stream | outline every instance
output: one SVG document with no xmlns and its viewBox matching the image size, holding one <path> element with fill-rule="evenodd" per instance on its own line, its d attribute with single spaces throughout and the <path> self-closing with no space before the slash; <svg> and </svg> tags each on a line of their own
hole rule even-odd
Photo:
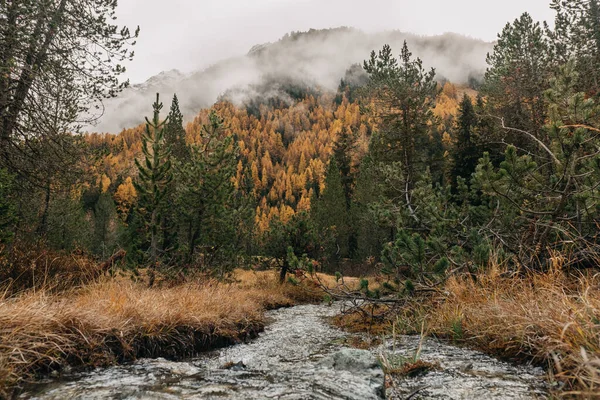
<svg viewBox="0 0 600 400">
<path fill-rule="evenodd" d="M 384 383 L 384 376 L 377 359 L 382 353 L 390 360 L 414 357 L 420 342 L 419 337 L 405 336 L 397 338 L 395 344 L 388 340 L 383 344 L 368 351 L 349 348 L 345 343 L 351 335 L 330 325 L 326 319 L 339 312 L 339 307 L 323 305 L 302 305 L 268 312 L 270 322 L 263 333 L 253 341 L 204 354 L 191 360 L 176 362 L 160 359 L 142 359 L 132 364 L 99 369 L 87 372 L 64 374 L 58 378 L 47 379 L 29 387 L 18 398 L 23 399 L 248 399 L 334 399 L 363 400 L 387 398 L 396 399 L 532 399 L 546 398 L 543 369 L 505 363 L 475 351 L 456 347 L 431 339 L 423 341 L 420 359 L 435 364 L 436 368 L 413 377 L 395 378 Z"/>
</svg>

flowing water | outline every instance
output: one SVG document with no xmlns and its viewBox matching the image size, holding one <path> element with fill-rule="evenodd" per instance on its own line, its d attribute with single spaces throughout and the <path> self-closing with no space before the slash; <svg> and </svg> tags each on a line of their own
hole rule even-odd
<svg viewBox="0 0 600 400">
<path fill-rule="evenodd" d="M 384 377 L 376 359 L 383 353 L 389 360 L 413 357 L 419 345 L 419 337 L 403 336 L 394 343 L 389 342 L 370 351 L 351 350 L 344 344 L 350 335 L 330 325 L 326 319 L 338 313 L 340 308 L 323 305 L 302 305 L 268 312 L 271 322 L 258 338 L 249 343 L 236 345 L 183 362 L 174 362 L 161 359 L 144 359 L 132 364 L 112 367 L 50 379 L 30 387 L 19 397 L 34 399 L 308 399 L 338 399 L 359 400 L 378 399 L 384 396 Z M 421 359 L 435 363 L 437 368 L 416 377 L 388 380 L 385 397 L 403 399 L 409 397 L 413 399 L 531 399 L 544 398 L 543 370 L 529 367 L 515 366 L 501 362 L 477 352 L 452 346 L 432 340 L 422 342 Z"/>
</svg>

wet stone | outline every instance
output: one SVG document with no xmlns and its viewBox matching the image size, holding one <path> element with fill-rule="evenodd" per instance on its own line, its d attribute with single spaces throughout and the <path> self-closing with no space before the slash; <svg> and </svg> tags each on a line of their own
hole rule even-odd
<svg viewBox="0 0 600 400">
<path fill-rule="evenodd" d="M 346 371 L 351 373 L 356 377 L 362 377 L 364 388 L 363 392 L 365 396 L 371 396 L 366 398 L 383 398 L 385 394 L 384 379 L 384 374 L 377 358 L 373 353 L 367 350 L 351 349 L 342 349 L 320 361 L 317 366 L 325 370 Z M 351 394 L 346 393 L 345 396 L 352 399 Z M 354 391 L 354 387 L 349 389 Z"/>
</svg>

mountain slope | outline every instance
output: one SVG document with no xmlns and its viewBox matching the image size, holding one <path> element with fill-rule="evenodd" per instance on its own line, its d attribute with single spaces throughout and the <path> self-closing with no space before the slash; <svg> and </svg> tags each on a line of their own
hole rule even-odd
<svg viewBox="0 0 600 400">
<path fill-rule="evenodd" d="M 393 50 L 399 52 L 404 40 L 408 42 L 409 47 L 414 54 L 422 59 L 426 68 L 435 67 L 439 78 L 445 78 L 457 83 L 465 83 L 472 77 L 480 77 L 485 69 L 485 56 L 493 44 L 454 34 L 447 34 L 431 37 L 418 36 L 397 31 L 393 31 L 369 34 L 352 28 L 337 28 L 287 34 L 277 42 L 254 46 L 248 54 L 222 61 L 204 70 L 185 75 L 175 70 L 164 72 L 139 85 L 135 85 L 127 89 L 117 98 L 105 101 L 105 112 L 98 125 L 88 129 L 92 131 L 114 132 L 139 124 L 149 112 L 154 93 L 160 92 L 164 102 L 168 104 L 173 94 L 177 93 L 186 118 L 192 117 L 201 109 L 212 105 L 219 97 L 224 95 L 234 102 L 239 103 L 257 96 L 265 96 L 264 91 L 258 92 L 252 88 L 265 84 L 271 88 L 268 97 L 284 96 L 273 83 L 279 81 L 292 82 L 328 90 L 334 90 L 347 69 L 354 63 L 360 63 L 367 58 L 372 50 L 379 50 L 386 43 L 391 45 Z"/>
</svg>

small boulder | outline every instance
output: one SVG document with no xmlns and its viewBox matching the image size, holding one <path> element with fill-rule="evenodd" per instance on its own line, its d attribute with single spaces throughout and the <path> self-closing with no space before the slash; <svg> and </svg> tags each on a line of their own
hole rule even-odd
<svg viewBox="0 0 600 400">
<path fill-rule="evenodd" d="M 385 391 L 384 374 L 376 356 L 367 350 L 363 350 L 350 348 L 344 348 L 326 357 L 318 363 L 318 368 L 331 369 L 337 371 L 348 371 L 358 378 L 362 378 L 372 390 L 371 393 L 377 397 L 381 398 L 385 398 Z"/>
<path fill-rule="evenodd" d="M 350 348 L 345 348 L 327 357 L 320 361 L 319 365 L 338 370 L 344 370 L 354 372 L 368 371 L 374 369 L 378 371 L 383 375 L 383 373 L 378 362 L 378 360 L 370 351 Z"/>
</svg>

